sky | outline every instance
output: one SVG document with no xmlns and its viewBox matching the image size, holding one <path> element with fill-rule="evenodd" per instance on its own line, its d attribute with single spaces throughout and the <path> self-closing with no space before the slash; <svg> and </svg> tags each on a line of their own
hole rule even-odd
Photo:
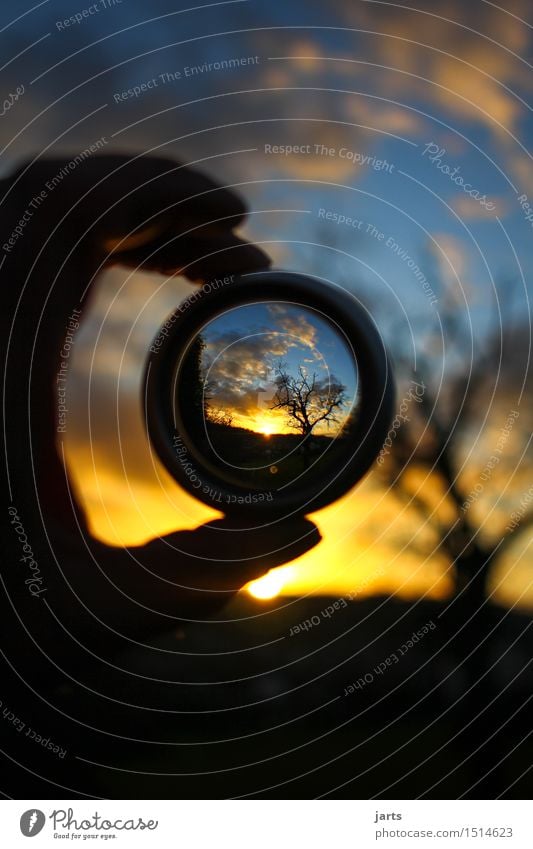
<svg viewBox="0 0 533 849">
<path fill-rule="evenodd" d="M 325 317 L 300 306 L 276 302 L 237 307 L 218 316 L 201 330 L 201 335 L 206 347 L 203 352 L 202 365 L 212 407 L 231 416 L 233 426 L 242 427 L 269 435 L 276 433 L 294 433 L 294 424 L 283 409 L 274 409 L 277 390 L 276 380 L 279 368 L 292 377 L 298 378 L 300 368 L 312 384 L 315 378 L 317 385 L 331 386 L 339 383 L 345 387 L 345 402 L 336 422 L 324 423 L 313 432 L 325 434 L 338 432 L 356 399 L 357 385 L 356 365 L 340 335 Z"/>
<path fill-rule="evenodd" d="M 2 71 L 5 91 L 25 90 L 0 121 L 4 174 L 29 155 L 71 155 L 104 136 L 106 152 L 150 150 L 185 161 L 240 191 L 251 209 L 242 233 L 264 246 L 276 266 L 312 274 L 343 287 L 368 308 L 401 368 L 432 382 L 445 405 L 447 387 L 458 368 L 474 364 L 481 348 L 498 343 L 502 326 L 513 327 L 514 349 L 489 379 L 470 433 L 464 486 L 474 486 L 510 409 L 519 403 L 529 363 L 533 227 L 533 171 L 531 159 L 532 17 L 528 0 L 508 0 L 504 8 L 486 0 L 437 0 L 408 4 L 375 0 L 344 0 L 329 5 L 317 0 L 233 0 L 217 3 L 121 0 L 66 26 L 63 22 L 85 4 L 47 0 L 1 7 L 0 30 L 7 49 Z M 179 489 L 155 460 L 144 435 L 139 403 L 140 379 L 146 351 L 162 320 L 191 289 L 186 281 L 112 269 L 103 278 L 76 340 L 70 387 L 71 410 L 65 446 L 73 474 L 96 533 L 112 544 L 141 542 L 174 529 L 194 527 L 214 514 Z M 277 577 L 281 593 L 391 592 L 406 597 L 441 597 L 450 591 L 450 564 L 436 551 L 430 530 L 396 502 L 375 470 L 345 498 L 315 516 L 324 542 Z M 476 506 L 482 524 L 502 527 L 532 481 L 527 413 L 506 446 L 507 477 L 493 477 Z M 495 595 L 506 603 L 532 605 L 529 540 L 518 540 L 495 577 Z M 456 316 L 456 336 L 449 334 L 451 312 Z M 215 64 L 239 59 L 235 68 Z"/>
</svg>

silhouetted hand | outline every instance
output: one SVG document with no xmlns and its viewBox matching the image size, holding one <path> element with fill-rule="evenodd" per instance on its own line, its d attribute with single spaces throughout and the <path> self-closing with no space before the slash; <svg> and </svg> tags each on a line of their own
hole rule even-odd
<svg viewBox="0 0 533 849">
<path fill-rule="evenodd" d="M 6 378 L 8 405 L 6 439 L 11 500 L 36 554 L 46 591 L 35 596 L 51 610 L 42 627 L 53 623 L 89 643 L 111 650 L 120 634 L 135 640 L 172 626 L 176 619 L 197 619 L 213 613 L 250 580 L 306 551 L 319 540 L 318 531 L 309 520 L 297 519 L 260 529 L 239 529 L 235 523 L 221 518 L 194 531 L 178 532 L 126 550 L 105 545 L 92 536 L 55 446 L 57 401 L 56 380 L 66 321 L 73 308 L 85 309 L 96 275 L 112 262 L 170 274 L 181 273 L 192 281 L 267 267 L 270 261 L 261 250 L 237 237 L 233 229 L 245 219 L 245 205 L 234 193 L 176 162 L 165 159 L 114 155 L 92 157 L 72 168 L 66 160 L 51 159 L 28 164 L 3 183 L 2 224 L 3 265 L 2 284 L 7 307 L 2 316 L 4 337 L 8 342 Z M 37 604 L 20 581 L 14 581 L 11 591 L 21 603 Z M 15 557 L 18 544 L 12 532 L 9 540 Z"/>
</svg>

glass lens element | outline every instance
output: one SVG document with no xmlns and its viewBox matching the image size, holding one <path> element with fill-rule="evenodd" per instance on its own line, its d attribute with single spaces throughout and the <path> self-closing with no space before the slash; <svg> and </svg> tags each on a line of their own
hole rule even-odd
<svg viewBox="0 0 533 849">
<path fill-rule="evenodd" d="M 242 305 L 226 310 L 204 325 L 191 344 L 179 367 L 174 384 L 178 389 L 174 402 L 191 444 L 223 479 L 254 491 L 313 486 L 328 482 L 343 468 L 354 448 L 350 435 L 357 419 L 359 402 L 357 362 L 342 332 L 322 313 L 299 304 L 269 301 Z"/>
</svg>

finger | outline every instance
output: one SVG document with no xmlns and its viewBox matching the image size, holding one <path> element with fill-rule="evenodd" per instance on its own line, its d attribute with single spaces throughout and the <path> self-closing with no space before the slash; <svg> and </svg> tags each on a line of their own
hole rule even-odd
<svg viewBox="0 0 533 849">
<path fill-rule="evenodd" d="M 172 534 L 159 541 L 152 542 L 147 547 L 158 551 L 157 558 L 164 569 L 169 568 L 184 587 L 192 591 L 220 593 L 235 593 L 250 581 L 259 577 L 269 570 L 296 559 L 319 543 L 321 538 L 317 527 L 307 518 L 280 521 L 264 527 L 250 528 L 236 521 L 225 518 L 202 526 L 194 531 Z M 178 551 L 184 559 L 178 558 Z"/>
<path fill-rule="evenodd" d="M 223 519 L 204 525 L 193 531 L 177 532 L 143 545 L 126 549 L 110 547 L 89 536 L 86 541 L 99 568 L 95 571 L 93 562 L 81 556 L 67 562 L 69 584 L 84 601 L 87 609 L 96 612 L 103 621 L 111 621 L 118 632 L 138 638 L 170 628 L 171 620 L 191 621 L 211 616 L 218 611 L 248 582 L 259 577 L 267 571 L 302 555 L 320 541 L 320 533 L 310 520 L 303 518 L 274 523 L 264 528 L 250 528 L 233 520 Z M 94 631 L 94 621 L 91 617 L 87 632 Z"/>
<path fill-rule="evenodd" d="M 133 166 L 139 174 L 140 193 L 144 195 L 146 187 L 146 198 L 149 208 L 161 208 L 173 203 L 179 203 L 187 213 L 193 215 L 196 210 L 203 216 L 207 211 L 212 219 L 224 215 L 243 218 L 247 211 L 246 204 L 239 195 L 197 170 L 193 169 L 173 160 L 150 157 L 149 159 L 137 159 Z"/>
<path fill-rule="evenodd" d="M 97 192 L 110 210 L 109 223 L 117 225 L 128 232 L 141 224 L 157 218 L 163 226 L 177 220 L 195 223 L 204 223 L 223 218 L 227 221 L 219 226 L 230 228 L 237 226 L 244 219 L 247 209 L 243 200 L 234 192 L 201 173 L 172 160 L 149 157 L 139 157 L 128 161 L 122 157 L 100 157 L 95 166 L 95 177 L 101 174 L 101 185 Z"/>
<path fill-rule="evenodd" d="M 192 281 L 201 280 L 208 280 L 215 276 L 230 274 L 237 274 L 264 269 L 270 266 L 271 260 L 263 250 L 230 232 L 217 233 L 205 231 L 190 237 L 162 239 L 135 249 L 123 252 L 117 257 L 121 263 L 133 267 L 170 274 L 182 274 Z"/>
</svg>

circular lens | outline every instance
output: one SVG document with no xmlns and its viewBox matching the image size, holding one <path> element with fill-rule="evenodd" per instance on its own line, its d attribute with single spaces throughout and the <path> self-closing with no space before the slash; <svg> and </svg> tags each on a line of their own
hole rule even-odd
<svg viewBox="0 0 533 849">
<path fill-rule="evenodd" d="M 393 401 L 392 377 L 385 350 L 371 319 L 353 297 L 310 278 L 277 272 L 262 272 L 233 280 L 226 288 L 207 294 L 201 289 L 169 318 L 152 344 L 145 377 L 146 418 L 148 434 L 168 469 L 185 488 L 207 503 L 227 513 L 264 517 L 308 513 L 340 497 L 365 473 L 374 460 L 388 431 Z"/>
<path fill-rule="evenodd" d="M 267 490 L 316 485 L 319 480 L 331 477 L 333 470 L 341 468 L 347 457 L 347 443 L 358 411 L 358 375 L 355 357 L 340 329 L 320 313 L 298 304 L 272 301 L 247 304 L 224 311 L 202 327 L 192 341 L 181 365 L 181 382 L 177 374 L 173 384 L 185 388 L 175 396 L 175 417 L 182 409 L 182 419 L 188 433 L 196 433 L 195 447 L 228 483 L 256 490 Z"/>
</svg>

